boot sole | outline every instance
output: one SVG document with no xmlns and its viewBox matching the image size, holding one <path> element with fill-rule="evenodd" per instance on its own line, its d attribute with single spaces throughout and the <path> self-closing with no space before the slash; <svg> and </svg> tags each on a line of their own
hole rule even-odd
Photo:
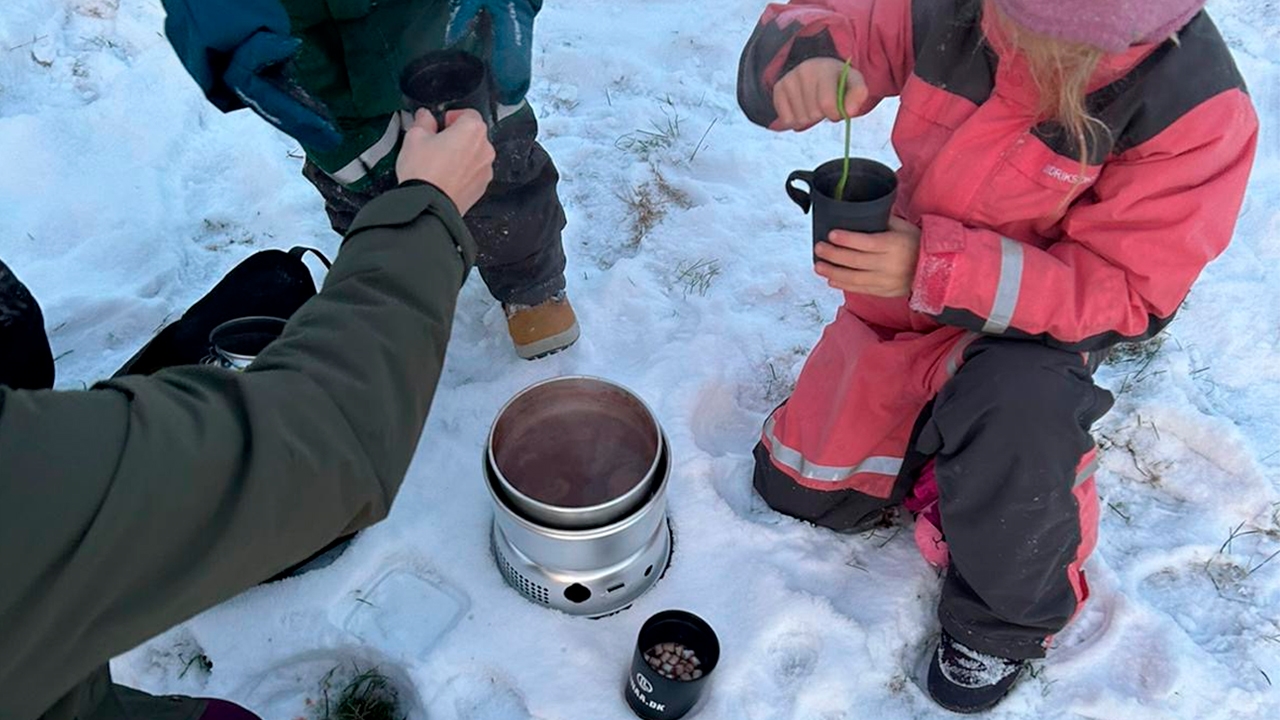
<svg viewBox="0 0 1280 720">
<path fill-rule="evenodd" d="M 564 331 L 536 342 L 524 345 L 517 345 L 515 349 L 519 357 L 526 360 L 534 360 L 549 356 L 566 349 L 574 344 L 580 338 L 580 328 L 576 321 L 571 327 Z"/>
</svg>

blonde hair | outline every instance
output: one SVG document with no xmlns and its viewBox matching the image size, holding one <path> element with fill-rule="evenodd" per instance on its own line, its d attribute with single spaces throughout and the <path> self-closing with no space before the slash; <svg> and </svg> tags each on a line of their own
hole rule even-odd
<svg viewBox="0 0 1280 720">
<path fill-rule="evenodd" d="M 1055 121 L 1063 127 L 1078 150 L 1082 173 L 1088 167 L 1091 148 L 1101 136 L 1108 135 L 1110 131 L 1105 124 L 1090 114 L 1086 104 L 1089 83 L 1107 52 L 1088 44 L 1067 42 L 1027 30 L 1008 18 L 996 9 L 1000 26 L 1012 47 L 1026 61 L 1032 78 L 1039 92 L 1039 119 Z"/>
</svg>

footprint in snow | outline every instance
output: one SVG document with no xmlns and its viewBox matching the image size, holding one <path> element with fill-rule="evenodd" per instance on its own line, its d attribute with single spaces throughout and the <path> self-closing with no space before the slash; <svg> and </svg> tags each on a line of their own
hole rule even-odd
<svg viewBox="0 0 1280 720">
<path fill-rule="evenodd" d="M 716 492 L 732 511 L 745 520 L 758 525 L 775 526 L 788 519 L 769 506 L 753 488 L 753 465 L 744 459 L 737 472 L 718 473 L 711 482 Z"/>
<path fill-rule="evenodd" d="M 780 686 L 797 685 L 813 673 L 819 659 L 823 641 L 816 635 L 805 631 L 786 633 L 777 638 L 768 648 L 769 663 L 773 670 L 772 674 Z"/>
<path fill-rule="evenodd" d="M 445 697 L 451 696 L 455 720 L 538 720 L 529 710 L 522 694 L 508 682 L 490 672 L 469 672 L 449 680 L 444 692 Z"/>
<path fill-rule="evenodd" d="M 1085 661 L 1106 652 L 1109 645 L 1115 642 L 1114 627 L 1118 618 L 1125 612 L 1124 605 L 1127 601 L 1117 592 L 1109 572 L 1089 575 L 1091 593 L 1088 601 L 1064 631 L 1056 636 L 1050 652 L 1055 663 L 1060 664 L 1078 661 Z"/>
<path fill-rule="evenodd" d="M 192 632 L 187 627 L 178 627 L 146 644 L 144 652 L 122 661 L 122 667 L 115 669 L 115 673 L 131 685 L 138 685 L 145 681 L 153 685 L 162 685 L 175 691 L 197 693 L 207 686 L 214 665 Z"/>
<path fill-rule="evenodd" d="M 728 711 L 724 716 L 745 720 L 781 720 L 794 717 L 798 698 L 820 661 L 823 645 L 820 636 L 804 627 L 786 626 L 773 631 L 772 637 L 761 638 L 757 651 L 748 656 L 761 658 L 743 676 L 731 682 L 732 688 L 726 687 Z"/>
<path fill-rule="evenodd" d="M 714 457 L 720 457 L 732 454 L 748 454 L 758 439 L 761 419 L 739 406 L 736 397 L 736 386 L 725 382 L 713 381 L 704 386 L 700 391 L 692 412 L 690 423 L 694 441 L 699 449 Z"/>
</svg>

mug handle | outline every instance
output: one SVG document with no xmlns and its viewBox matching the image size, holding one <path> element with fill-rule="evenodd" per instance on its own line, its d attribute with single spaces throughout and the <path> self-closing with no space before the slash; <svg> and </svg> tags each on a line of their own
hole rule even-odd
<svg viewBox="0 0 1280 720">
<path fill-rule="evenodd" d="M 815 174 L 811 171 L 797 170 L 790 174 L 786 182 L 786 191 L 791 200 L 797 204 L 805 214 L 809 213 L 812 203 L 811 193 Z M 796 181 L 800 181 L 809 187 L 809 193 L 794 186 Z"/>
<path fill-rule="evenodd" d="M 488 137 L 491 143 L 494 138 L 494 130 L 498 120 L 498 104 L 496 98 L 496 91 L 487 72 L 485 83 L 489 92 L 483 109 L 475 108 L 488 128 Z M 428 110 L 434 118 L 438 129 L 443 130 L 446 126 L 446 116 L 448 112 L 457 108 L 451 107 L 417 106 Z M 402 111 L 402 129 L 405 130 L 412 125 L 416 109 Z M 411 99 L 406 98 L 406 105 L 411 107 L 414 103 Z"/>
</svg>

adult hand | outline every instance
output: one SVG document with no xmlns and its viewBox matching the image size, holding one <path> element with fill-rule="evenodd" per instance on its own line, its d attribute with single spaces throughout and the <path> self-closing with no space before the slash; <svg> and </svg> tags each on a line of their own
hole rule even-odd
<svg viewBox="0 0 1280 720">
<path fill-rule="evenodd" d="M 451 111 L 445 116 L 446 128 L 438 132 L 435 119 L 426 109 L 418 109 L 413 125 L 406 131 L 396 165 L 397 178 L 402 182 L 413 179 L 423 180 L 437 187 L 453 201 L 461 214 L 465 215 L 484 194 L 493 176 L 494 149 L 488 139 L 488 128 L 478 112 L 471 109 Z"/>
<path fill-rule="evenodd" d="M 342 137 L 327 109 L 304 90 L 293 77 L 291 62 L 301 43 L 290 35 L 290 19 L 277 0 L 229 0 L 217 3 L 191 0 L 162 0 L 166 11 L 165 32 L 181 62 L 212 104 L 226 113 L 248 106 L 271 124 L 308 147 L 322 150 L 331 149 L 341 143 Z"/>
<path fill-rule="evenodd" d="M 529 88 L 531 73 L 532 33 L 534 19 L 542 6 L 544 0 L 451 0 L 451 18 L 446 30 L 446 44 L 453 45 L 465 37 L 481 31 L 484 25 L 480 19 L 486 15 L 493 36 L 482 40 L 492 40 L 492 54 L 489 60 L 499 97 L 499 102 L 505 105 L 517 105 L 523 100 Z"/>
<path fill-rule="evenodd" d="M 773 87 L 773 100 L 778 119 L 771 127 L 776 130 L 805 130 L 824 120 L 839 121 L 843 119 L 838 102 L 839 81 L 845 62 L 834 58 L 814 58 L 800 63 L 780 79 Z M 844 110 L 851 118 L 867 100 L 869 93 L 863 75 L 856 69 L 851 67 L 846 81 Z"/>
<path fill-rule="evenodd" d="M 829 286 L 847 292 L 890 298 L 910 296 L 918 261 L 921 230 L 910 222 L 894 216 L 889 222 L 889 230 L 883 233 L 869 234 L 838 230 L 831 231 L 827 242 L 820 242 L 814 252 L 820 259 L 815 266 L 815 273 L 827 279 Z"/>
</svg>

